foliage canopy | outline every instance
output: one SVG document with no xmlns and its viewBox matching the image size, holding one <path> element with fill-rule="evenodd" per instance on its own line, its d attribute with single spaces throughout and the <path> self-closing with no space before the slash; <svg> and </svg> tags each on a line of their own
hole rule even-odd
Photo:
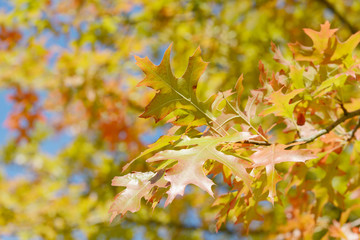
<svg viewBox="0 0 360 240">
<path fill-rule="evenodd" d="M 2 115 L 6 130 L 1 128 L 0 215 L 0 238 L 9 235 L 24 239 L 39 237 L 46 239 L 109 239 L 113 238 L 182 239 L 234 239 L 246 235 L 253 239 L 358 239 L 360 220 L 360 86 L 359 82 L 360 66 L 357 48 L 360 39 L 359 2 L 323 0 L 287 1 L 225 1 L 211 0 L 167 1 L 131 0 L 110 1 L 102 0 L 48 1 L 15 0 L 0 4 L 0 75 L 1 97 L 8 96 Z"/>
</svg>

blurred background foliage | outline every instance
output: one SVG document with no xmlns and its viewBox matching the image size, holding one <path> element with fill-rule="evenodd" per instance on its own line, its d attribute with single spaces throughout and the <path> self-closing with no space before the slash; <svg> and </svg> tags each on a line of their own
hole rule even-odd
<svg viewBox="0 0 360 240">
<path fill-rule="evenodd" d="M 120 189 L 109 186 L 113 177 L 120 174 L 122 166 L 130 159 L 134 158 L 150 143 L 154 142 L 167 128 L 155 126 L 152 120 L 139 119 L 138 116 L 154 93 L 143 88 L 134 88 L 143 76 L 136 65 L 132 55 L 147 56 L 157 64 L 160 60 L 166 48 L 173 42 L 173 71 L 178 76 L 184 73 L 188 58 L 199 45 L 202 49 L 202 57 L 210 62 L 198 90 L 203 99 L 218 91 L 223 91 L 232 88 L 240 75 L 244 73 L 244 86 L 247 93 L 259 83 L 258 61 L 262 61 L 268 69 L 277 70 L 277 63 L 272 59 L 271 42 L 279 46 L 285 55 L 291 54 L 286 43 L 298 41 L 308 46 L 312 42 L 302 31 L 303 27 L 316 29 L 327 20 L 340 29 L 338 33 L 341 39 L 345 39 L 360 29 L 360 2 L 353 0 L 237 0 L 222 1 L 218 0 L 74 0 L 70 1 L 50 0 L 2 0 L 0 4 L 0 80 L 2 103 L 1 155 L 0 162 L 0 238 L 9 239 L 118 239 L 240 239 L 242 225 L 228 224 L 215 234 L 215 225 L 216 208 L 211 208 L 212 199 L 198 188 L 188 188 L 186 196 L 165 208 L 142 207 L 140 212 L 128 215 L 110 226 L 108 210 L 111 202 Z M 284 216 L 276 215 L 277 208 L 265 208 L 269 215 L 274 217 L 274 222 L 256 222 L 250 226 L 250 236 L 254 239 L 261 239 L 272 230 L 274 224 L 282 225 Z M 214 179 L 221 189 L 227 190 L 221 179 Z M 329 215 L 339 215 L 336 209 L 328 207 Z M 138 170 L 146 171 L 146 165 L 138 162 Z"/>
</svg>

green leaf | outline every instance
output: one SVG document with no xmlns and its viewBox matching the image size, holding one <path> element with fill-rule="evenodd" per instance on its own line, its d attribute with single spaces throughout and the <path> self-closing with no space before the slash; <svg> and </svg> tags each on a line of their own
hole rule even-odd
<svg viewBox="0 0 360 240">
<path fill-rule="evenodd" d="M 347 75 L 345 74 L 340 74 L 342 75 L 337 75 L 328 79 L 321 83 L 319 87 L 317 87 L 316 92 L 315 90 L 314 95 L 322 95 L 334 89 L 332 88 L 335 87 L 343 87 L 347 78 Z"/>
<path fill-rule="evenodd" d="M 343 44 L 342 42 L 338 41 L 336 49 L 331 58 L 332 61 L 339 59 L 345 59 L 349 57 L 351 58 L 352 57 L 352 53 L 360 41 L 360 31 L 350 36 L 349 40 L 348 38 Z"/>
<path fill-rule="evenodd" d="M 148 154 L 161 149 L 169 145 L 174 142 L 178 141 L 180 138 L 180 136 L 173 136 L 163 135 L 165 136 L 161 136 L 155 143 L 148 145 L 149 148 L 142 152 L 140 155 L 129 162 L 123 167 L 122 171 L 125 171 L 131 164 L 140 159 L 144 157 Z"/>
<path fill-rule="evenodd" d="M 173 74 L 171 68 L 170 61 L 171 45 L 165 52 L 162 62 L 157 66 L 152 63 L 148 58 L 142 58 L 135 56 L 137 65 L 142 69 L 146 76 L 137 86 L 147 86 L 152 88 L 157 91 L 156 95 L 146 107 L 144 112 L 140 117 L 146 118 L 153 117 L 157 123 L 158 122 L 172 112 L 178 109 L 184 110 L 181 115 L 177 115 L 177 124 L 186 125 L 191 123 L 195 120 L 199 120 L 196 123 L 197 126 L 203 125 L 215 119 L 209 111 L 210 108 L 209 103 L 205 103 L 198 100 L 196 93 L 197 85 L 200 77 L 206 68 L 207 63 L 202 60 L 200 47 L 195 51 L 194 55 L 189 58 L 188 66 L 184 74 L 181 78 L 176 78 Z M 183 114 L 185 110 L 187 114 Z M 182 120 L 186 119 L 186 121 L 179 121 Z"/>
<path fill-rule="evenodd" d="M 297 89 L 305 88 L 304 80 L 303 79 L 303 75 L 305 68 L 303 67 L 300 69 L 293 65 L 290 66 L 290 71 L 289 75 L 292 81 L 293 86 Z"/>
<path fill-rule="evenodd" d="M 304 90 L 302 89 L 297 89 L 287 94 L 282 94 L 281 89 L 272 93 L 270 96 L 270 101 L 273 105 L 271 107 L 264 110 L 261 114 L 263 115 L 267 115 L 271 113 L 273 113 L 277 116 L 279 116 L 291 119 L 293 118 L 293 113 L 296 106 L 299 101 L 289 104 L 290 100 L 296 96 L 298 94 Z"/>
</svg>

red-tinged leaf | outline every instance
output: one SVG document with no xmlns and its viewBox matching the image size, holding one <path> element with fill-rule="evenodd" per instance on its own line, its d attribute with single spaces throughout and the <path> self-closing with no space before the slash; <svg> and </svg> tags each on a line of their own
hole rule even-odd
<svg viewBox="0 0 360 240">
<path fill-rule="evenodd" d="M 287 77 L 279 74 L 280 73 L 276 73 L 276 75 L 273 71 L 271 78 L 269 82 L 270 85 L 274 91 L 278 90 L 282 88 L 286 85 L 287 85 Z"/>
<path fill-rule="evenodd" d="M 287 60 L 285 59 L 280 50 L 272 41 L 271 44 L 271 48 L 274 53 L 274 60 L 286 66 L 290 66 L 291 63 Z"/>
<path fill-rule="evenodd" d="M 314 155 L 309 151 L 311 150 L 302 150 L 304 149 L 296 150 L 286 150 L 284 149 L 288 146 L 279 144 L 280 145 L 273 145 L 268 147 L 264 147 L 260 150 L 256 152 L 250 157 L 254 162 L 253 167 L 264 166 L 266 166 L 270 164 L 276 164 L 284 162 L 304 162 L 308 160 L 316 158 L 316 155 Z"/>
<path fill-rule="evenodd" d="M 208 109 L 210 108 L 209 103 L 205 103 L 198 100 L 196 93 L 197 85 L 200 77 L 204 71 L 207 65 L 207 63 L 202 60 L 200 47 L 195 51 L 194 55 L 189 58 L 188 66 L 184 74 L 181 78 L 177 78 L 173 75 L 170 64 L 170 59 L 171 45 L 165 52 L 162 62 L 157 66 L 152 63 L 148 58 L 142 58 L 135 56 L 137 65 L 142 69 L 146 76 L 137 86 L 147 86 L 152 88 L 157 91 L 156 95 L 146 107 L 144 112 L 140 117 L 146 118 L 153 117 L 158 122 L 172 112 L 178 109 L 182 109 L 181 114 L 176 115 L 177 124 L 188 125 L 197 120 L 196 125 L 200 126 L 205 124 L 209 121 L 214 120 L 214 117 L 209 113 Z M 180 121 L 185 119 L 187 121 Z"/>
<path fill-rule="evenodd" d="M 116 196 L 114 201 L 110 208 L 109 212 L 112 213 L 110 220 L 111 223 L 117 215 L 124 215 L 127 211 L 134 212 L 139 211 L 141 204 L 141 200 L 143 197 L 147 198 L 151 197 L 149 194 L 151 190 L 154 186 L 165 187 L 167 182 L 163 179 L 159 179 L 155 182 L 151 179 L 156 176 L 156 173 L 150 172 L 135 172 L 137 173 L 132 173 L 119 177 L 115 177 L 112 181 L 112 186 L 121 186 L 127 188 L 121 192 Z"/>
<path fill-rule="evenodd" d="M 179 161 L 176 165 L 166 172 L 165 179 L 171 183 L 171 187 L 167 193 L 168 195 L 165 205 L 166 206 L 173 201 L 173 200 L 178 194 L 182 196 L 184 194 L 185 188 L 188 184 L 193 184 L 201 188 L 206 191 L 213 197 L 213 193 L 211 187 L 214 183 L 209 179 L 206 176 L 203 170 L 203 165 L 207 159 L 201 158 L 197 155 L 197 150 L 191 149 L 184 149 L 179 151 L 169 150 L 161 152 L 157 154 L 153 157 L 148 160 L 149 162 L 170 159 L 174 159 Z"/>
<path fill-rule="evenodd" d="M 267 81 L 267 73 L 265 69 L 264 65 L 261 60 L 260 62 L 259 60 L 259 64 L 258 66 L 260 74 L 259 76 L 259 80 L 262 86 L 264 86 L 264 85 Z"/>
<path fill-rule="evenodd" d="M 309 150 L 285 150 L 286 146 L 284 145 L 271 145 L 273 146 L 266 147 L 259 150 L 249 157 L 254 161 L 253 167 L 265 166 L 268 179 L 269 197 L 272 202 L 273 202 L 276 195 L 276 188 L 275 190 L 277 179 L 277 174 L 275 171 L 275 164 L 286 162 L 304 162 L 308 160 L 316 158 L 316 156 L 312 154 Z"/>
<path fill-rule="evenodd" d="M 197 145 L 197 146 L 185 149 L 177 150 L 166 150 L 158 153 L 146 161 L 151 162 L 170 159 L 174 159 L 179 162 L 166 172 L 164 178 L 172 184 L 168 192 L 168 197 L 165 204 L 166 205 L 172 202 L 177 195 L 183 195 L 185 188 L 188 184 L 193 184 L 208 192 L 213 197 L 213 193 L 211 189 L 213 182 L 206 177 L 203 167 L 205 161 L 211 159 L 223 164 L 230 169 L 235 176 L 244 181 L 245 184 L 250 188 L 251 178 L 247 172 L 245 167 L 250 167 L 249 163 L 231 155 L 228 155 L 216 149 L 216 146 L 225 142 L 235 142 L 248 140 L 257 136 L 253 136 L 248 133 L 236 133 L 236 134 L 220 138 L 211 137 L 193 138 L 194 139 L 186 138 L 184 139 L 175 146 L 179 147 L 190 146 Z"/>
</svg>

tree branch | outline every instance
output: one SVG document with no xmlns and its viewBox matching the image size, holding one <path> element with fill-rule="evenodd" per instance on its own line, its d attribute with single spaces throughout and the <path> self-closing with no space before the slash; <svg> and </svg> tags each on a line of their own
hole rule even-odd
<svg viewBox="0 0 360 240">
<path fill-rule="evenodd" d="M 349 136 L 348 141 L 351 141 L 354 137 L 356 132 L 360 127 L 360 119 L 359 117 L 358 122 L 357 124 L 351 132 L 350 137 Z"/>
<path fill-rule="evenodd" d="M 353 34 L 357 32 L 359 30 L 349 22 L 334 6 L 327 0 L 319 0 L 319 2 L 320 2 L 326 6 L 333 14 L 337 16 L 342 23 L 347 26 L 352 33 Z"/>
<path fill-rule="evenodd" d="M 335 128 L 335 127 L 349 119 L 360 115 L 360 109 L 357 110 L 352 112 L 348 112 L 348 113 L 337 120 L 324 129 L 323 129 L 319 131 L 314 135 L 306 138 L 303 138 L 297 139 L 291 142 L 287 143 L 287 145 L 295 143 L 300 143 L 300 145 L 305 144 L 306 144 L 313 141 L 323 135 L 328 133 Z"/>
</svg>

